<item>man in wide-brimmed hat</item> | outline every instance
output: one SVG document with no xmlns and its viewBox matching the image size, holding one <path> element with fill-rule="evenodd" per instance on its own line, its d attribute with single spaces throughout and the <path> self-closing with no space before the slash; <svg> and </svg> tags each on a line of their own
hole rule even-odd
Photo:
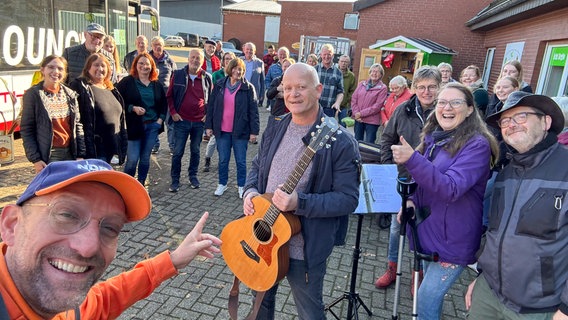
<svg viewBox="0 0 568 320">
<path fill-rule="evenodd" d="M 518 91 L 511 94 L 501 110 L 487 118 L 488 125 L 500 128 L 503 138 L 509 149 L 508 156 L 512 161 L 498 174 L 495 182 L 489 212 L 489 224 L 486 236 L 486 244 L 478 262 L 478 268 L 483 272 L 469 287 L 466 296 L 466 306 L 469 310 L 469 319 L 568 319 L 568 219 L 566 197 L 568 193 L 568 148 L 558 143 L 557 136 L 564 128 L 564 116 L 557 104 L 550 97 Z"/>
</svg>

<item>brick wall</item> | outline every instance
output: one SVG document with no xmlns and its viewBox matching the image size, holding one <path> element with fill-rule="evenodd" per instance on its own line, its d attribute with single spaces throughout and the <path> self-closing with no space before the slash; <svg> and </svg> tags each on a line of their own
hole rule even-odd
<svg viewBox="0 0 568 320">
<path fill-rule="evenodd" d="M 357 35 L 357 30 L 343 30 L 344 14 L 353 12 L 351 2 L 342 3 L 320 2 L 309 2 L 281 1 L 281 13 L 279 46 L 287 46 L 294 54 L 299 52 L 291 48 L 291 43 L 300 42 L 300 35 L 313 36 L 324 36 L 345 37 L 355 41 Z"/>
<path fill-rule="evenodd" d="M 265 19 L 266 15 L 259 14 L 232 12 L 225 11 L 223 19 L 223 41 L 227 41 L 230 39 L 235 38 L 240 40 L 242 45 L 247 42 L 251 42 L 255 44 L 257 48 L 257 57 L 262 58 L 264 48 L 264 41 Z M 240 47 L 236 49 L 242 50 Z"/>
<path fill-rule="evenodd" d="M 483 44 L 483 34 L 471 32 L 464 24 L 492 1 L 490 0 L 448 0 L 432 1 L 410 0 L 393 0 L 384 2 L 360 11 L 360 25 L 354 57 L 354 70 L 358 70 L 361 48 L 366 48 L 380 40 L 386 40 L 401 35 L 407 37 L 426 38 L 450 48 L 458 53 L 453 59 L 452 65 L 454 69 L 453 76 L 457 78 L 460 71 L 468 65 L 474 64 L 482 68 L 484 63 L 486 50 Z"/>
<path fill-rule="evenodd" d="M 495 53 L 491 73 L 490 84 L 489 88 L 492 88 L 499 75 L 500 71 L 502 65 L 507 44 L 515 42 L 524 42 L 524 47 L 521 59 L 523 67 L 523 80 L 531 84 L 534 91 L 537 85 L 541 67 L 547 43 L 568 43 L 568 8 L 566 8 L 528 19 L 496 29 L 487 32 L 484 46 L 488 48 L 495 47 Z"/>
</svg>

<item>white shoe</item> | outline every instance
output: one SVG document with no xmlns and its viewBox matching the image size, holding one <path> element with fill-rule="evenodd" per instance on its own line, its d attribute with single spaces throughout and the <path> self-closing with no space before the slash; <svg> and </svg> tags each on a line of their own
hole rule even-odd
<svg viewBox="0 0 568 320">
<path fill-rule="evenodd" d="M 115 164 L 113 165 L 119 164 L 119 159 L 117 155 L 114 155 L 111 160 L 111 164 Z"/>
<path fill-rule="evenodd" d="M 243 198 L 244 188 L 245 187 L 238 187 L 238 192 L 240 200 L 241 199 Z"/>
<path fill-rule="evenodd" d="M 214 195 L 219 196 L 224 195 L 222 194 L 226 191 L 227 187 L 226 185 L 218 184 L 218 186 L 214 193 Z"/>
</svg>

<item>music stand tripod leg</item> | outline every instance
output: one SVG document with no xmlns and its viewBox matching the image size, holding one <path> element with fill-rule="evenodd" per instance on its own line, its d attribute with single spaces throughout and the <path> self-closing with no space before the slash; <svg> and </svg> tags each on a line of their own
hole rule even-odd
<svg viewBox="0 0 568 320">
<path fill-rule="evenodd" d="M 358 310 L 359 306 L 362 306 L 369 316 L 372 316 L 372 312 L 365 304 L 362 300 L 357 292 L 355 291 L 357 274 L 358 270 L 358 262 L 360 258 L 361 249 L 360 248 L 360 244 L 362 224 L 364 215 L 360 214 L 359 213 L 357 226 L 355 248 L 354 246 L 352 269 L 350 287 L 350 291 L 343 294 L 343 296 L 337 299 L 325 308 L 325 311 L 329 311 L 337 320 L 341 319 L 330 309 L 334 306 L 345 299 L 349 300 L 348 301 L 348 310 L 347 319 L 349 320 L 353 318 L 354 315 L 357 320 L 358 318 Z"/>
</svg>

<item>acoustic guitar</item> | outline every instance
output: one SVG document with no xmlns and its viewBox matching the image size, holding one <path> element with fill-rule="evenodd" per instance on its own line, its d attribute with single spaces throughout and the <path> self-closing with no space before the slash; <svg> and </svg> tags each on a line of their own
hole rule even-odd
<svg viewBox="0 0 568 320">
<path fill-rule="evenodd" d="M 230 269 L 238 279 L 250 288 L 257 291 L 266 291 L 283 278 L 288 270 L 288 242 L 293 235 L 300 231 L 300 223 L 298 217 L 292 213 L 282 212 L 271 203 L 272 194 L 264 194 L 253 198 L 255 213 L 230 222 L 224 228 L 220 236 L 223 243 L 220 248 L 225 261 Z M 293 192 L 316 152 L 324 147 L 328 148 L 330 140 L 335 140 L 334 135 L 341 132 L 335 118 L 324 117 L 321 124 L 316 127 L 316 131 L 311 133 L 310 141 L 293 171 L 288 177 L 281 190 L 289 194 Z"/>
</svg>

